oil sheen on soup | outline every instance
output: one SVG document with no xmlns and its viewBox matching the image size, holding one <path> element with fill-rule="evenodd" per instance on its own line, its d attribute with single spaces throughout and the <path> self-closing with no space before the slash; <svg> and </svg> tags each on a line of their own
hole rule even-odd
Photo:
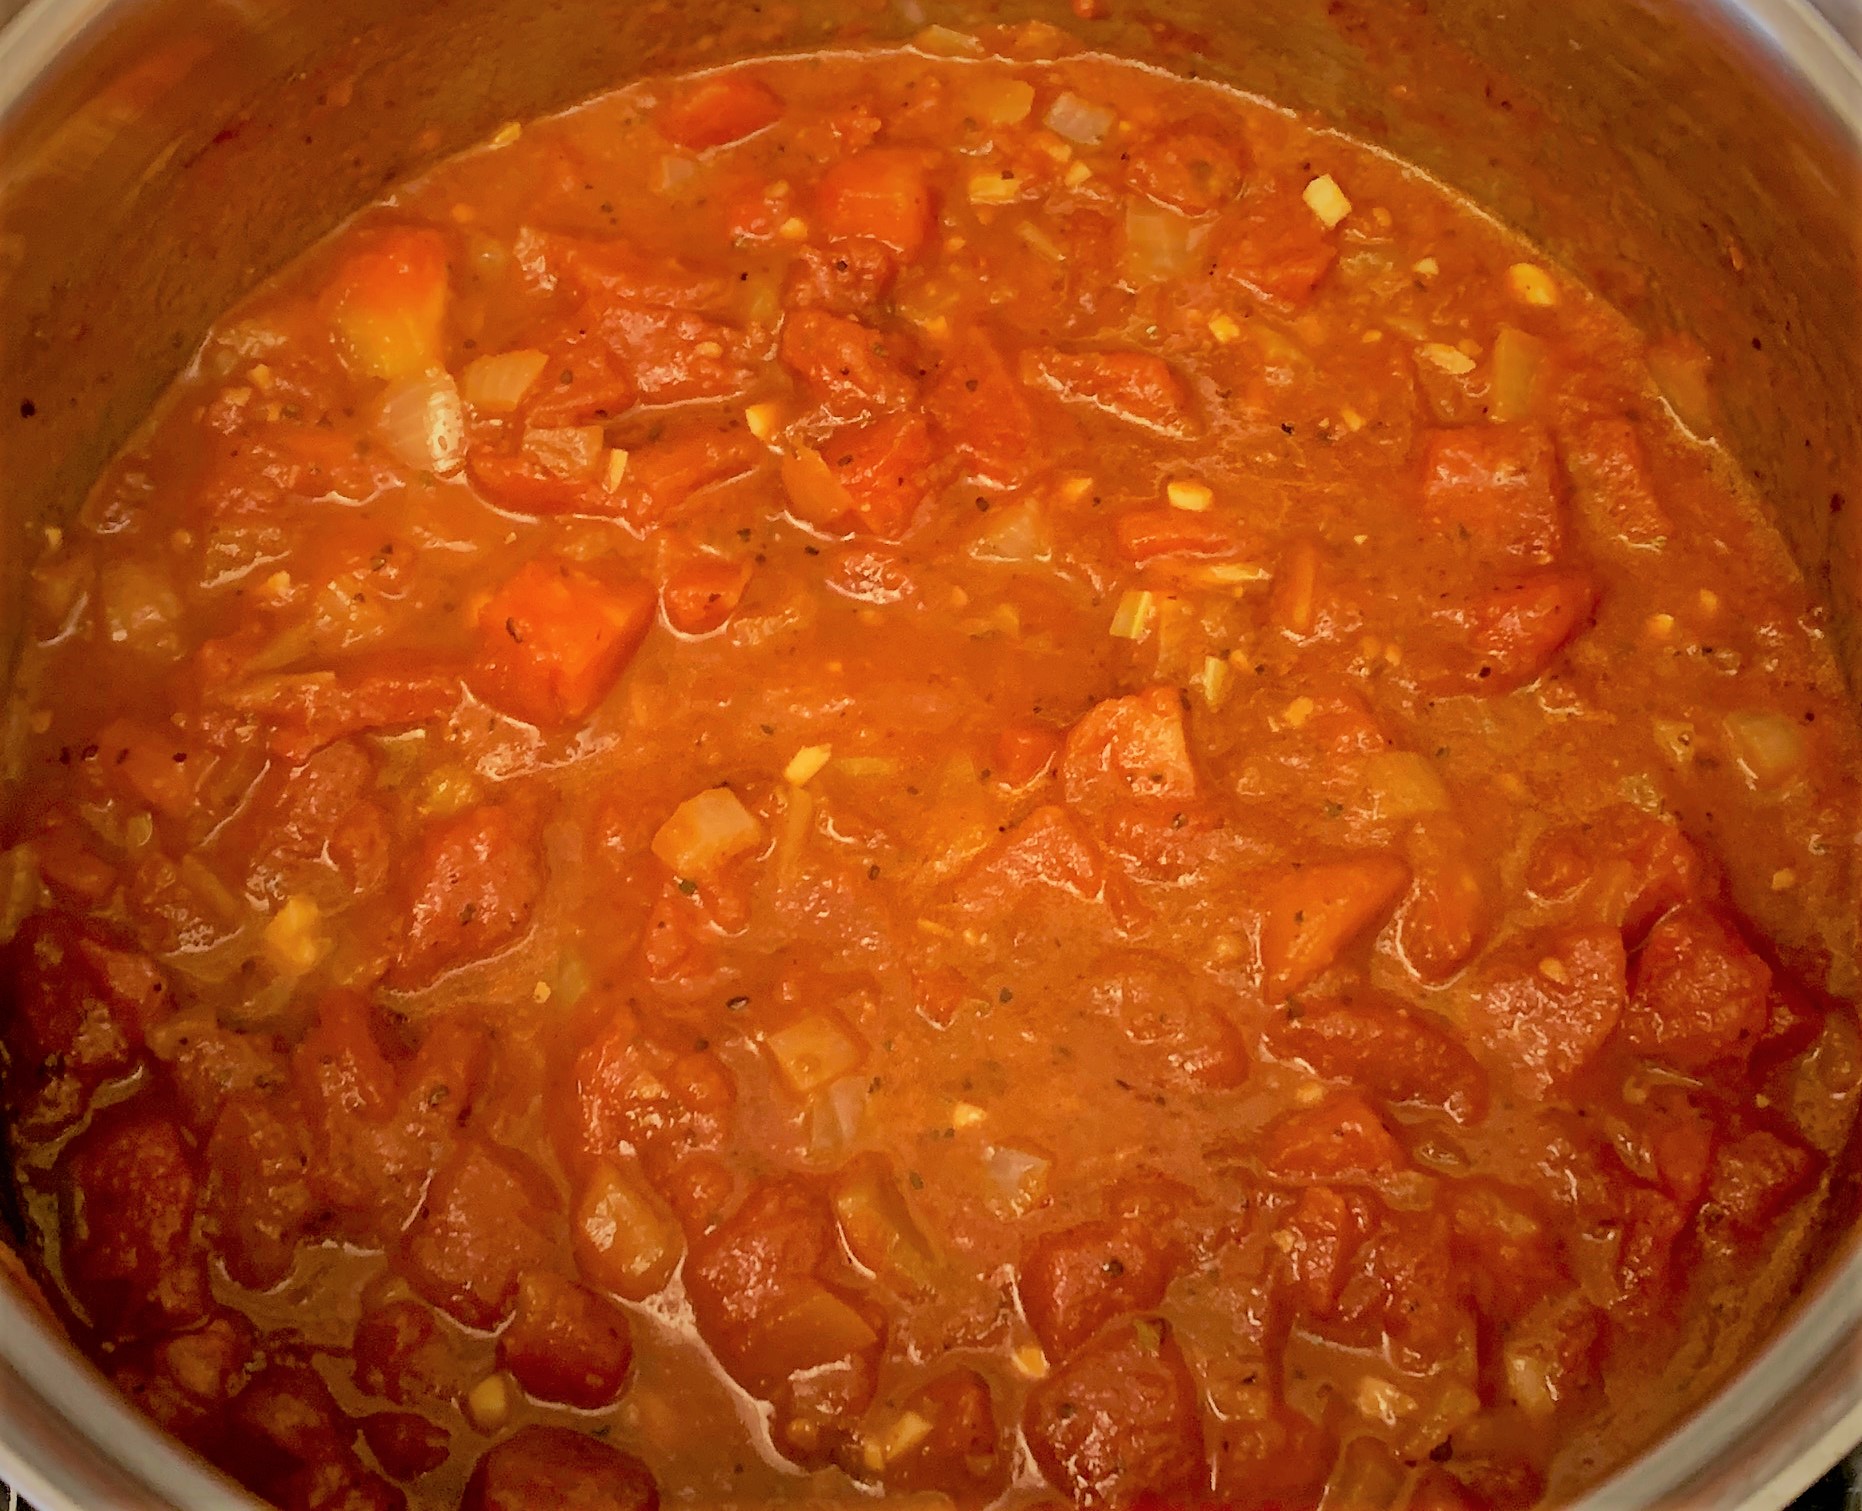
<svg viewBox="0 0 1862 1511">
<path fill-rule="evenodd" d="M 34 1274 L 104 1372 L 160 1424 L 288 1511 L 865 1503 L 1520 1511 L 1595 1479 L 1702 1394 L 1775 1316 L 1813 1238 L 1862 1083 L 1852 944 L 1858 743 L 1819 618 L 1763 514 L 1729 487 L 1712 445 L 1711 376 L 1414 170 L 1255 102 L 1093 55 L 1040 28 L 926 35 L 915 48 L 776 59 L 642 85 L 497 137 L 367 211 L 236 310 L 32 570 L 29 645 L 11 709 L 3 874 L 5 1108 Z"/>
</svg>

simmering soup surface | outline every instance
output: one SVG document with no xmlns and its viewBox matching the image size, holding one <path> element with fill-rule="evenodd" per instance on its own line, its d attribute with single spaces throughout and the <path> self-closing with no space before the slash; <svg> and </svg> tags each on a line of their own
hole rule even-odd
<svg viewBox="0 0 1862 1511">
<path fill-rule="evenodd" d="M 1413 170 L 1250 100 L 1067 49 L 1056 33 L 1027 29 L 652 81 L 498 138 L 373 208 L 237 310 L 35 567 L 0 860 L 5 1108 L 33 1263 L 53 1308 L 139 1406 L 263 1496 L 293 1511 L 895 1503 L 1454 1511 L 1529 1507 L 1595 1478 L 1697 1396 L 1777 1312 L 1815 1229 L 1862 1085 L 1852 940 L 1859 747 L 1819 619 L 1775 536 L 1717 470 L 1708 376 Z"/>
</svg>

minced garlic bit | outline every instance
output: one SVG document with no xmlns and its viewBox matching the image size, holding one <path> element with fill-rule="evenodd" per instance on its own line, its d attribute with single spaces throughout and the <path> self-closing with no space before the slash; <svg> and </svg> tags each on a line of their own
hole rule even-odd
<svg viewBox="0 0 1862 1511">
<path fill-rule="evenodd" d="M 247 376 L 251 384 L 261 391 L 270 391 L 275 380 L 273 371 L 266 363 L 254 364 L 248 371 Z"/>
<path fill-rule="evenodd" d="M 1044 1378 L 1049 1372 L 1048 1360 L 1039 1345 L 1030 1342 L 1015 1349 L 1011 1356 L 1011 1361 L 1016 1370 L 1026 1379 L 1037 1380 Z"/>
<path fill-rule="evenodd" d="M 262 942 L 268 959 L 282 975 L 300 976 L 313 969 L 328 948 L 328 941 L 319 928 L 321 914 L 317 903 L 307 895 L 293 894 L 267 924 L 262 935 Z"/>
<path fill-rule="evenodd" d="M 1068 168 L 1063 177 L 1063 181 L 1067 187 L 1077 189 L 1091 178 L 1092 170 L 1085 162 L 1076 160 Z"/>
<path fill-rule="evenodd" d="M 1188 479 L 1169 481 L 1166 491 L 1168 502 L 1172 507 L 1186 512 L 1199 513 L 1207 511 L 1213 503 L 1213 490 L 1200 480 Z"/>
<path fill-rule="evenodd" d="M 533 1002 L 539 1005 L 546 1003 L 552 995 L 552 988 L 547 981 L 539 979 L 533 987 L 532 996 Z"/>
<path fill-rule="evenodd" d="M 1311 180 L 1302 193 L 1302 199 L 1328 230 L 1334 228 L 1352 212 L 1352 204 L 1329 173 Z"/>
<path fill-rule="evenodd" d="M 520 122 L 510 121 L 501 126 L 491 139 L 491 145 L 500 148 L 507 147 L 518 141 L 522 134 L 522 126 Z"/>
<path fill-rule="evenodd" d="M 1719 612 L 1721 601 L 1717 593 L 1710 589 L 1703 588 L 1699 592 L 1697 602 L 1702 613 L 1709 617 L 1714 617 Z"/>
<path fill-rule="evenodd" d="M 1366 421 L 1363 415 L 1350 406 L 1343 406 L 1340 412 L 1340 420 L 1347 430 L 1354 433 L 1364 428 Z"/>
<path fill-rule="evenodd" d="M 1798 879 L 1794 870 L 1789 868 L 1783 868 L 1774 872 L 1771 881 L 1772 890 L 1779 892 L 1788 891 L 1795 887 Z"/>
<path fill-rule="evenodd" d="M 1148 635 L 1156 617 L 1156 598 L 1150 590 L 1127 590 L 1120 598 L 1109 632 L 1115 637 L 1135 641 L 1142 640 Z"/>
<path fill-rule="evenodd" d="M 832 747 L 828 745 L 814 745 L 800 748 L 784 768 L 783 777 L 790 785 L 798 787 L 804 786 L 828 764 L 832 757 Z"/>
<path fill-rule="evenodd" d="M 1676 622 L 1674 616 L 1665 612 L 1651 615 L 1645 622 L 1645 631 L 1652 639 L 1665 640 L 1673 633 Z"/>
<path fill-rule="evenodd" d="M 1292 700 L 1283 711 L 1282 716 L 1283 721 L 1288 727 L 1296 729 L 1303 727 L 1315 711 L 1316 705 L 1311 697 L 1301 696 Z"/>
<path fill-rule="evenodd" d="M 1327 1094 L 1327 1087 L 1316 1081 L 1308 1080 L 1303 1082 L 1293 1091 L 1293 1099 L 1296 1105 L 1304 1107 L 1313 1107 L 1323 1102 Z"/>
<path fill-rule="evenodd" d="M 1203 693 L 1205 701 L 1212 710 L 1219 709 L 1226 700 L 1232 680 L 1233 672 L 1231 665 L 1225 658 L 1206 654 L 1197 681 Z"/>
<path fill-rule="evenodd" d="M 799 217 L 791 216 L 781 223 L 777 231 L 778 236 L 788 241 L 802 241 L 808 237 L 808 224 Z"/>
<path fill-rule="evenodd" d="M 1555 281 L 1545 269 L 1531 263 L 1516 263 L 1507 270 L 1507 283 L 1512 294 L 1522 302 L 1540 308 L 1554 307 L 1558 302 L 1558 291 Z"/>
<path fill-rule="evenodd" d="M 628 468 L 630 455 L 627 450 L 620 448 L 611 448 L 608 453 L 604 476 L 604 484 L 607 492 L 617 491 L 625 477 Z"/>
<path fill-rule="evenodd" d="M 1432 277 L 1438 274 L 1440 270 L 1438 260 L 1432 256 L 1427 256 L 1416 261 L 1412 266 L 1412 272 L 1418 276 L 1427 277 Z"/>
<path fill-rule="evenodd" d="M 464 1413 L 475 1428 L 482 1433 L 491 1434 L 501 1430 L 508 1420 L 512 1409 L 512 1394 L 510 1386 L 501 1373 L 486 1377 L 471 1389 L 464 1402 Z"/>
<path fill-rule="evenodd" d="M 1011 203 L 1017 198 L 1020 186 L 1019 181 L 1011 170 L 984 170 L 971 175 L 968 183 L 968 197 L 972 204 L 995 205 Z"/>
<path fill-rule="evenodd" d="M 42 708 L 34 711 L 29 718 L 29 726 L 32 732 L 41 735 L 49 731 L 53 721 L 53 717 L 49 709 Z"/>
<path fill-rule="evenodd" d="M 1056 496 L 1060 501 L 1070 504 L 1077 503 L 1094 489 L 1094 481 L 1091 476 L 1083 474 L 1074 474 L 1058 481 L 1054 490 Z"/>
<path fill-rule="evenodd" d="M 1226 313 L 1219 312 L 1209 317 L 1208 326 L 1211 333 L 1218 342 L 1228 344 L 1240 338 L 1242 331 L 1240 324 L 1231 316 Z"/>
<path fill-rule="evenodd" d="M 1475 360 L 1456 347 L 1441 343 L 1424 343 L 1416 349 L 1418 357 L 1445 372 L 1455 375 L 1464 375 L 1472 371 L 1476 365 Z"/>
<path fill-rule="evenodd" d="M 1538 964 L 1539 973 L 1547 979 L 1557 984 L 1565 985 L 1570 983 L 1570 974 L 1563 962 L 1555 957 L 1546 956 Z"/>
<path fill-rule="evenodd" d="M 753 436 L 760 441 L 768 443 L 779 429 L 781 412 L 779 404 L 772 400 L 746 406 L 744 413 L 745 424 Z"/>
<path fill-rule="evenodd" d="M 986 1120 L 987 1114 L 983 1108 L 969 1102 L 959 1102 L 953 1105 L 950 1117 L 951 1126 L 955 1129 L 962 1130 L 977 1126 Z"/>
</svg>

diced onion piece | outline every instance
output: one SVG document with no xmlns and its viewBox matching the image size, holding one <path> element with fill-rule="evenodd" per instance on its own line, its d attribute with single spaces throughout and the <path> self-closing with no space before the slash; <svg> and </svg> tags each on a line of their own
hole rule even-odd
<svg viewBox="0 0 1862 1511">
<path fill-rule="evenodd" d="M 500 1432 L 509 1420 L 513 1405 L 513 1392 L 509 1383 L 502 1374 L 493 1374 L 481 1381 L 468 1392 L 464 1404 L 464 1413 L 468 1420 L 479 1432 L 490 1435 Z"/>
<path fill-rule="evenodd" d="M 1086 162 L 1076 160 L 1069 165 L 1063 176 L 1063 182 L 1068 188 L 1078 189 L 1092 177 L 1092 170 Z"/>
<path fill-rule="evenodd" d="M 448 762 L 436 767 L 427 773 L 421 784 L 418 807 L 424 817 L 449 817 L 477 804 L 482 796 L 482 788 L 474 771 L 462 762 Z"/>
<path fill-rule="evenodd" d="M 918 1413 L 908 1410 L 901 1413 L 888 1427 L 865 1440 L 862 1446 L 862 1457 L 868 1468 L 878 1471 L 916 1450 L 929 1438 L 934 1429 L 934 1423 Z"/>
<path fill-rule="evenodd" d="M 1372 1436 L 1359 1436 L 1345 1446 L 1327 1483 L 1320 1503 L 1321 1511 L 1396 1511 L 1409 1499 L 1410 1474 L 1397 1460 L 1387 1445 Z"/>
<path fill-rule="evenodd" d="M 607 451 L 602 480 L 605 490 L 610 493 L 617 492 L 626 476 L 630 460 L 630 453 L 624 448 L 612 448 Z"/>
<path fill-rule="evenodd" d="M 1732 755 L 1750 782 L 1761 789 L 1774 789 L 1785 785 L 1800 773 L 1806 761 L 1808 752 L 1803 733 L 1796 721 L 1774 710 L 1742 710 L 1727 715 L 1724 724 Z"/>
<path fill-rule="evenodd" d="M 1418 1403 L 1414 1398 L 1381 1377 L 1366 1375 L 1360 1381 L 1355 1397 L 1355 1403 L 1360 1415 L 1387 1428 L 1395 1428 L 1418 1410 Z"/>
<path fill-rule="evenodd" d="M 395 381 L 383 392 L 375 408 L 373 430 L 391 455 L 405 466 L 444 477 L 457 472 L 463 464 L 465 447 L 465 414 L 459 392 L 452 376 L 440 368 Z"/>
<path fill-rule="evenodd" d="M 1233 669 L 1226 658 L 1206 654 L 1196 682 L 1203 694 L 1207 706 L 1212 710 L 1219 710 L 1227 700 L 1232 685 Z"/>
<path fill-rule="evenodd" d="M 1051 262 L 1062 263 L 1066 261 L 1066 252 L 1040 225 L 1031 220 L 1022 220 L 1015 227 L 1015 235 L 1038 255 Z"/>
<path fill-rule="evenodd" d="M 973 1103 L 965 1102 L 956 1102 L 952 1107 L 950 1119 L 952 1128 L 961 1131 L 978 1126 L 987 1120 L 987 1111 Z"/>
<path fill-rule="evenodd" d="M 575 1208 L 573 1237 L 577 1266 L 585 1277 L 603 1289 L 637 1302 L 658 1292 L 670 1277 L 683 1246 L 677 1223 L 659 1205 L 638 1175 L 613 1159 L 600 1159 L 580 1195 Z"/>
<path fill-rule="evenodd" d="M 1376 819 L 1402 820 L 1445 810 L 1450 806 L 1450 796 L 1432 762 L 1422 754 L 1406 751 L 1384 751 L 1366 758 L 1362 776 L 1363 785 Z"/>
<path fill-rule="evenodd" d="M 262 933 L 262 942 L 268 960 L 281 975 L 300 976 L 313 969 L 330 947 L 330 941 L 320 928 L 321 916 L 319 907 L 313 899 L 303 894 L 292 895 L 267 924 Z"/>
<path fill-rule="evenodd" d="M 1043 118 L 1044 124 L 1058 135 L 1077 145 L 1093 146 L 1103 141 L 1116 122 L 1116 114 L 1110 107 L 1090 102 L 1070 92 L 1062 92 L 1050 105 Z"/>
<path fill-rule="evenodd" d="M 517 409 L 550 360 L 545 352 L 529 349 L 519 349 L 503 353 L 478 357 L 465 367 L 461 381 L 461 397 L 482 414 L 509 414 Z"/>
<path fill-rule="evenodd" d="M 1110 632 L 1114 637 L 1134 641 L 1142 640 L 1150 631 L 1155 621 L 1157 612 L 1155 594 L 1147 590 L 1128 590 L 1121 597 L 1110 627 Z"/>
<path fill-rule="evenodd" d="M 994 78 L 981 81 L 965 93 L 965 107 L 968 113 L 990 125 L 1011 125 L 1025 120 L 1031 112 L 1035 94 L 1033 86 L 1025 81 L 1011 78 Z"/>
<path fill-rule="evenodd" d="M 683 801 L 657 831 L 651 843 L 652 852 L 680 877 L 705 878 L 733 858 L 762 844 L 765 828 L 729 787 L 716 787 Z"/>
<path fill-rule="evenodd" d="M 1554 1386 L 1548 1362 L 1533 1348 L 1510 1344 L 1503 1352 L 1503 1368 L 1509 1391 L 1514 1401 L 1528 1417 L 1541 1422 L 1555 1415 L 1558 1405 L 1558 1394 Z"/>
<path fill-rule="evenodd" d="M 1473 371 L 1476 365 L 1474 359 L 1454 346 L 1437 342 L 1426 342 L 1417 348 L 1417 358 L 1451 375 L 1462 376 Z"/>
<path fill-rule="evenodd" d="M 1508 424 L 1526 418 L 1531 411 L 1534 393 L 1545 359 L 1546 345 L 1536 337 L 1510 326 L 1502 326 L 1495 340 L 1492 356 L 1490 409 L 1493 420 Z"/>
<path fill-rule="evenodd" d="M 1053 543 L 1045 512 L 1038 502 L 1026 501 L 997 509 L 971 547 L 972 554 L 981 559 L 1005 562 L 1022 563 L 1045 561 L 1052 557 Z"/>
<path fill-rule="evenodd" d="M 1213 503 L 1213 490 L 1205 483 L 1192 479 L 1180 479 L 1169 482 L 1166 489 L 1167 499 L 1171 507 L 1187 512 L 1197 513 L 1206 512 Z"/>
<path fill-rule="evenodd" d="M 804 447 L 783 458 L 780 467 L 781 478 L 790 501 L 791 511 L 800 522 L 825 528 L 839 524 L 855 511 L 853 499 L 816 450 Z"/>
<path fill-rule="evenodd" d="M 851 1074 L 835 1082 L 822 1094 L 814 1099 L 811 1109 L 811 1151 L 828 1162 L 837 1163 L 844 1157 L 858 1135 L 864 1122 L 869 1095 L 867 1077 Z"/>
<path fill-rule="evenodd" d="M 106 567 L 100 575 L 99 590 L 103 628 L 110 642 L 138 655 L 171 660 L 184 650 L 178 623 L 182 614 L 181 602 L 167 572 L 161 566 L 122 561 Z"/>
<path fill-rule="evenodd" d="M 1127 209 L 1125 228 L 1124 271 L 1138 283 L 1165 283 L 1188 271 L 1191 265 L 1194 246 L 1200 239 L 1199 228 L 1186 217 L 1174 210 L 1146 199 L 1134 199 Z"/>
<path fill-rule="evenodd" d="M 1224 312 L 1218 312 L 1210 317 L 1207 323 L 1212 336 L 1221 344 L 1229 344 L 1240 338 L 1242 331 L 1240 324 L 1230 315 Z"/>
<path fill-rule="evenodd" d="M 1327 229 L 1334 228 L 1352 213 L 1352 204 L 1329 173 L 1311 180 L 1302 193 L 1302 198 L 1308 207 Z"/>
<path fill-rule="evenodd" d="M 1695 730 L 1691 721 L 1657 718 L 1652 721 L 1652 729 L 1657 745 L 1674 765 L 1680 766 L 1693 761 Z"/>
<path fill-rule="evenodd" d="M 1546 270 L 1534 264 L 1521 262 L 1513 265 L 1507 271 L 1507 282 L 1510 292 L 1523 303 L 1540 308 L 1556 307 L 1559 297 L 1556 282 Z"/>
<path fill-rule="evenodd" d="M 800 748 L 784 768 L 783 776 L 786 781 L 796 787 L 804 786 L 828 764 L 832 755 L 832 747 L 828 745 L 815 745 Z"/>
<path fill-rule="evenodd" d="M 924 1295 L 937 1289 L 937 1263 L 932 1247 L 913 1215 L 896 1181 L 881 1163 L 868 1156 L 854 1162 L 838 1179 L 832 1199 L 845 1241 L 853 1256 L 887 1284 L 908 1295 Z"/>
<path fill-rule="evenodd" d="M 1011 169 L 986 169 L 972 174 L 968 181 L 968 196 L 971 203 L 982 205 L 1000 205 L 1014 202 L 1019 195 L 1021 183 Z"/>
<path fill-rule="evenodd" d="M 934 24 L 923 28 L 913 37 L 913 46 L 923 52 L 942 57 L 977 57 L 984 52 L 983 44 L 975 36 L 941 25 Z"/>
<path fill-rule="evenodd" d="M 985 1158 L 986 1200 L 999 1217 L 1020 1216 L 1040 1205 L 1046 1197 L 1052 1162 L 1043 1155 L 1008 1146 L 993 1146 Z"/>
<path fill-rule="evenodd" d="M 765 1044 L 784 1082 L 795 1095 L 805 1098 L 856 1069 L 864 1056 L 861 1046 L 845 1029 L 825 1014 L 812 1014 L 768 1036 Z"/>
<path fill-rule="evenodd" d="M 569 481 L 587 481 L 593 478 L 605 461 L 605 434 L 601 426 L 541 427 L 532 425 L 525 429 L 522 446 L 524 455 L 546 471 Z"/>
</svg>

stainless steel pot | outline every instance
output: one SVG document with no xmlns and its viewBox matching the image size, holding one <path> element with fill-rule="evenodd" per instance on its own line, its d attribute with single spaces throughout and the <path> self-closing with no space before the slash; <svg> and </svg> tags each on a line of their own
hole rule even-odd
<svg viewBox="0 0 1862 1511">
<path fill-rule="evenodd" d="M 1156 0 L 1113 0 L 1113 19 L 1083 24 L 1056 0 L 797 0 L 756 10 L 759 51 L 804 46 L 843 34 L 903 35 L 925 22 L 1041 14 L 1113 50 L 1226 79 L 1327 120 L 1421 164 L 1538 239 L 1654 334 L 1691 335 L 1712 355 L 1726 447 L 1777 519 L 1823 602 L 1854 687 L 1862 684 L 1862 66 L 1803 0 Z M 717 61 L 716 22 L 746 23 L 729 0 L 36 0 L 0 40 L 0 647 L 0 669 L 10 665 L 26 530 L 67 513 L 221 308 L 392 181 L 518 117 L 554 108 L 648 70 Z M 1862 1159 L 1851 1158 L 1834 1194 L 1829 1239 L 1756 1356 L 1665 1439 L 1584 1500 L 1586 1511 L 1661 1507 L 1762 1511 L 1782 1507 L 1862 1436 Z M 0 1472 L 47 1511 L 251 1507 L 251 1501 L 149 1427 L 54 1333 L 0 1261 Z"/>
</svg>

